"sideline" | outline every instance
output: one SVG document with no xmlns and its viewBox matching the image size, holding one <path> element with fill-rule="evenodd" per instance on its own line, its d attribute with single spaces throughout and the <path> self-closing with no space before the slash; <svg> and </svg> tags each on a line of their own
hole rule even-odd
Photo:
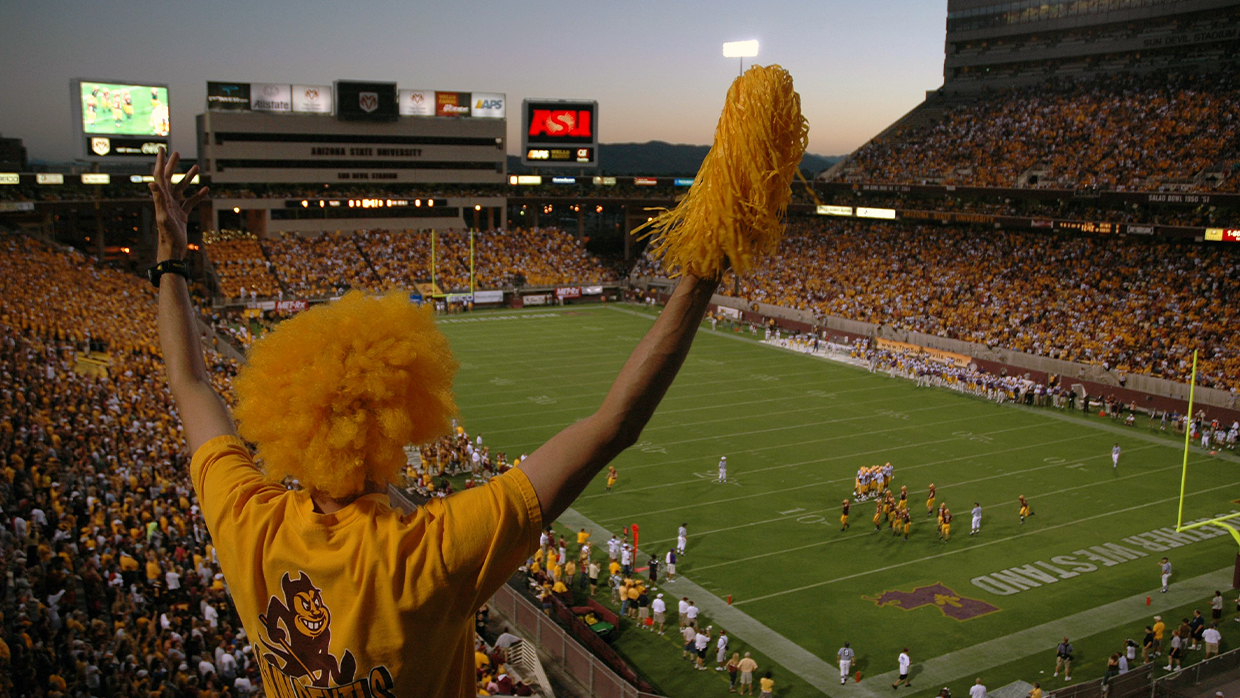
<svg viewBox="0 0 1240 698">
<path fill-rule="evenodd" d="M 661 582 L 661 588 L 674 591 L 673 596 L 688 596 L 717 623 L 807 683 L 830 697 L 877 698 L 879 694 L 863 684 L 839 685 L 839 669 L 724 601 L 714 594 L 681 575 L 677 575 L 673 582 Z M 613 535 L 610 531 L 569 507 L 556 521 L 573 530 L 586 528 L 603 540 Z"/>
<path fill-rule="evenodd" d="M 915 664 L 921 671 L 914 675 L 920 684 L 931 686 L 943 685 L 1036 654 L 1044 654 L 1047 658 L 1046 668 L 1052 668 L 1051 659 L 1055 645 L 1061 637 L 1078 638 L 1091 636 L 1128 623 L 1149 622 L 1153 615 L 1211 596 L 1216 589 L 1230 588 L 1234 569 L 1230 567 L 1172 584 L 1166 595 L 1144 591 L 1136 595 L 958 650 Z M 861 685 L 873 689 L 888 686 L 897 677 L 895 670 L 862 680 Z M 1154 597 L 1151 606 L 1144 605 L 1146 596 Z"/>
</svg>

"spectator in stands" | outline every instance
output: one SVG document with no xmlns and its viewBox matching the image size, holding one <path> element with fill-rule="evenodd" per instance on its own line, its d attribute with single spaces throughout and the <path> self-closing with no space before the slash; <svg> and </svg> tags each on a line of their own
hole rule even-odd
<svg viewBox="0 0 1240 698">
<path fill-rule="evenodd" d="M 472 612 L 533 550 L 542 521 L 554 521 L 600 469 L 637 438 L 681 365 L 718 281 L 686 277 L 622 371 L 599 411 L 560 433 L 507 474 L 443 502 L 434 515 L 419 509 L 408 529 L 370 494 L 381 493 L 383 481 L 369 481 L 366 466 L 337 462 L 329 466 L 352 475 L 362 487 L 327 487 L 304 474 L 297 476 L 310 491 L 296 492 L 265 483 L 208 376 L 185 280 L 175 273 L 164 273 L 159 290 L 160 338 L 170 386 L 193 459 L 191 472 L 205 518 L 222 545 L 221 564 L 229 576 L 243 623 L 251 633 L 273 635 L 272 620 L 292 630 L 295 617 L 298 636 L 280 635 L 290 646 L 267 645 L 280 653 L 262 659 L 281 681 L 307 680 L 323 686 L 353 682 L 356 673 L 390 691 L 410 684 L 406 676 L 418 676 L 420 692 L 459 695 L 473 688 L 466 659 Z M 327 550 L 309 531 L 331 530 L 355 516 L 367 517 L 403 551 L 412 576 L 391 593 L 372 593 L 361 608 L 388 609 L 356 617 L 347 612 L 358 589 L 374 589 L 349 576 L 354 573 L 368 576 L 393 562 L 357 541 L 347 551 L 348 565 Z M 160 152 L 151 189 L 155 200 L 160 263 L 185 255 L 187 214 L 206 194 L 205 189 L 186 197 L 185 188 L 196 167 L 177 186 L 170 183 L 180 157 Z M 312 642 L 318 634 L 331 632 L 340 654 L 309 653 L 303 642 Z M 275 511 L 295 507 L 314 523 L 303 532 L 298 517 L 285 517 Z M 356 326 L 351 332 L 408 332 L 406 328 Z M 321 252 L 345 261 L 349 256 L 330 240 Z M 384 637 L 394 651 L 377 649 L 374 637 Z M 348 540 L 334 536 L 332 546 L 337 549 Z M 256 583 L 274 594 L 256 594 Z M 490 540 L 471 532 L 492 531 Z"/>
</svg>

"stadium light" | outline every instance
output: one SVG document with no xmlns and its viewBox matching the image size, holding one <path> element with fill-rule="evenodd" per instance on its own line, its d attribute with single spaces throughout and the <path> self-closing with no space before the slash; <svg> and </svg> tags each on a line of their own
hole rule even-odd
<svg viewBox="0 0 1240 698">
<path fill-rule="evenodd" d="M 747 40 L 743 41 L 725 42 L 723 45 L 723 56 L 729 58 L 735 57 L 739 59 L 740 63 L 740 71 L 743 75 L 743 59 L 746 57 L 757 57 L 759 50 L 759 42 L 756 40 Z"/>
</svg>

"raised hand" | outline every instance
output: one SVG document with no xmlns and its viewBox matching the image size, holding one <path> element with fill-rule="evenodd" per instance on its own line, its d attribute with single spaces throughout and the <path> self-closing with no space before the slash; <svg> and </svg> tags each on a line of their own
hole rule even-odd
<svg viewBox="0 0 1240 698">
<path fill-rule="evenodd" d="M 158 234 L 158 261 L 182 258 L 186 252 L 188 215 L 195 207 L 209 196 L 209 189 L 204 186 L 191 196 L 186 197 L 186 190 L 198 172 L 197 165 L 192 166 L 182 179 L 174 185 L 171 180 L 176 171 L 180 158 L 178 151 L 167 157 L 165 149 L 160 147 L 153 170 L 154 181 L 148 184 L 153 196 Z"/>
</svg>

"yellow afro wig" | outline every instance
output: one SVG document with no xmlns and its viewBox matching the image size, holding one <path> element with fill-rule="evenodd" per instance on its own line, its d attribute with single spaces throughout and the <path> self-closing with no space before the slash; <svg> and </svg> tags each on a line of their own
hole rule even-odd
<svg viewBox="0 0 1240 698">
<path fill-rule="evenodd" d="M 783 232 L 783 218 L 791 193 L 790 183 L 799 173 L 799 166 L 808 143 L 808 123 L 802 115 L 799 95 L 794 91 L 792 77 L 781 66 L 753 66 L 731 84 L 713 143 L 688 193 L 675 209 L 663 212 L 644 227 L 656 236 L 652 251 L 669 271 L 690 273 L 700 278 L 717 278 L 729 265 L 740 275 L 752 268 L 756 257 L 773 253 Z"/>
<path fill-rule="evenodd" d="M 406 295 L 394 293 L 377 299 L 354 291 L 332 304 L 316 307 L 289 319 L 251 348 L 247 363 L 233 383 L 238 405 L 235 410 L 241 436 L 254 443 L 268 480 L 277 482 L 290 475 L 310 489 L 339 499 L 362 492 L 367 483 L 389 482 L 406 463 L 403 446 L 424 443 L 449 432 L 456 407 L 451 389 L 458 362 L 453 358 L 446 337 L 436 328 L 430 309 L 413 306 Z"/>
</svg>

